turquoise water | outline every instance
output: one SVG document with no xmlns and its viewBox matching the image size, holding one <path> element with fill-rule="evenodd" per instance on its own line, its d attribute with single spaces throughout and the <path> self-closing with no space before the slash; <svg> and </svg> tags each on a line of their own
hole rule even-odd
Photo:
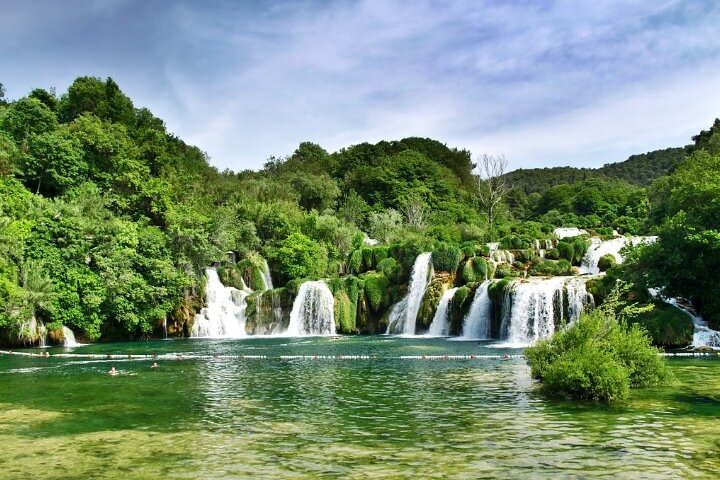
<svg viewBox="0 0 720 480">
<path fill-rule="evenodd" d="M 244 340 L 182 340 L 91 345 L 70 349 L 47 349 L 52 354 L 64 352 L 114 354 L 114 359 L 0 356 L 0 478 L 408 478 L 717 478 L 720 474 L 720 358 L 670 359 L 677 379 L 673 385 L 635 392 L 627 404 L 613 408 L 548 400 L 538 392 L 523 358 L 463 359 L 404 359 L 400 356 L 519 354 L 518 350 L 493 348 L 481 343 L 387 337 L 346 337 L 338 338 L 255 338 Z M 365 359 L 312 359 L 316 356 L 367 355 Z M 264 359 L 222 358 L 226 355 L 261 355 Z M 159 355 L 157 359 L 127 358 L 127 354 Z M 306 355 L 312 358 L 281 360 L 280 355 Z M 115 366 L 122 375 L 108 377 L 109 366 Z M 183 357 L 165 358 L 167 352 L 183 353 Z M 155 360 L 160 368 L 149 368 Z"/>
</svg>

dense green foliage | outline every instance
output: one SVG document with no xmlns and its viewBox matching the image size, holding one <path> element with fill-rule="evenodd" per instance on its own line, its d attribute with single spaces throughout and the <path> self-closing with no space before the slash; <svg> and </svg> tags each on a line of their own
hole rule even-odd
<svg viewBox="0 0 720 480">
<path fill-rule="evenodd" d="M 450 274 L 442 287 L 460 286 L 453 304 L 453 328 L 458 331 L 459 313 L 468 309 L 467 295 L 484 279 L 571 274 L 589 248 L 586 236 L 556 241 L 552 233 L 556 226 L 578 226 L 596 234 L 660 232 L 659 243 L 632 251 L 626 269 L 604 259 L 600 267 L 643 286 L 665 285 L 668 294 L 688 296 L 707 317 L 716 321 L 720 303 L 715 273 L 718 269 L 718 124 L 696 136 L 691 147 L 647 153 L 597 170 L 572 168 L 512 172 L 506 176 L 515 185 L 499 205 L 492 229 L 482 211 L 471 153 L 424 137 L 359 144 L 333 152 L 307 141 L 286 157 L 269 159 L 261 171 L 220 172 L 211 166 L 205 153 L 168 132 L 163 121 L 144 108 L 137 108 L 112 79 L 79 77 L 61 97 L 40 88 L 13 102 L 0 101 L 0 333 L 3 343 L 37 343 L 43 323 L 52 332 L 68 326 L 84 340 L 148 337 L 189 332 L 195 311 L 203 304 L 204 269 L 215 264 L 225 284 L 264 291 L 263 258 L 269 262 L 277 289 L 271 296 L 286 308 L 303 279 L 328 279 L 337 303 L 336 322 L 340 332 L 376 331 L 388 308 L 402 296 L 417 254 L 431 251 L 434 270 Z M 273 315 L 273 306 L 256 294 L 248 301 L 249 311 Z M 498 242 L 503 255 L 514 257 L 514 263 L 490 261 L 487 242 Z M 647 182 L 672 169 L 672 173 L 646 188 Z M 547 246 L 544 259 L 539 257 L 537 240 Z"/>
<path fill-rule="evenodd" d="M 524 351 L 534 378 L 540 380 L 545 391 L 559 397 L 607 402 L 623 401 L 627 396 L 630 388 L 655 386 L 667 378 L 668 372 L 665 360 L 656 348 L 651 346 L 647 332 L 637 324 L 627 325 L 623 317 L 617 318 L 612 302 L 607 302 L 608 308 L 596 309 L 584 314 L 568 328 L 558 331 L 549 340 L 542 340 Z"/>
</svg>

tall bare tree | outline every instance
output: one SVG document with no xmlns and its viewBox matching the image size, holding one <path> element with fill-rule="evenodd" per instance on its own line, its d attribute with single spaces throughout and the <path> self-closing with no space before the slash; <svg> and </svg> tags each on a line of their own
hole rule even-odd
<svg viewBox="0 0 720 480">
<path fill-rule="evenodd" d="M 487 218 L 489 230 L 492 230 L 496 220 L 500 203 L 511 187 L 504 176 L 508 163 L 504 155 L 496 155 L 484 154 L 478 160 L 474 170 L 474 174 L 476 178 L 481 207 Z"/>
<path fill-rule="evenodd" d="M 426 206 L 422 196 L 416 192 L 412 192 L 406 196 L 401 205 L 401 210 L 404 215 L 409 226 L 415 228 L 424 228 L 426 211 Z"/>
</svg>

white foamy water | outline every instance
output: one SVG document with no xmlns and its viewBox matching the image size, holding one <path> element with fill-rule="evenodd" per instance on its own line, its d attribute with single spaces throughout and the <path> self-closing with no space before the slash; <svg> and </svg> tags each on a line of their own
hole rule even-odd
<svg viewBox="0 0 720 480">
<path fill-rule="evenodd" d="M 302 284 L 294 301 L 290 317 L 290 322 L 287 330 L 284 334 L 288 336 L 319 335 L 336 335 L 334 316 L 334 298 L 327 285 L 322 281 L 309 281 Z"/>
<path fill-rule="evenodd" d="M 64 347 L 75 347 L 80 345 L 76 340 L 75 336 L 72 330 L 65 326 L 62 327 L 64 339 Z"/>
<path fill-rule="evenodd" d="M 405 297 L 391 308 L 388 327 L 386 333 L 391 334 L 415 335 L 417 315 L 432 272 L 432 267 L 430 263 L 431 257 L 431 253 L 427 252 L 421 254 L 417 257 L 412 269 L 410 282 L 408 292 Z"/>
<path fill-rule="evenodd" d="M 486 280 L 479 286 L 475 292 L 471 306 L 464 320 L 462 334 L 461 338 L 468 340 L 490 339 L 491 334 L 491 301 L 489 295 L 490 280 Z"/>
<path fill-rule="evenodd" d="M 245 322 L 246 298 L 250 290 L 239 290 L 235 288 L 224 286 L 220 280 L 216 270 L 209 267 L 205 272 L 207 277 L 206 291 L 207 305 L 195 317 L 195 321 L 192 328 L 191 337 L 204 338 L 238 338 L 245 337 Z"/>
<path fill-rule="evenodd" d="M 265 289 L 267 290 L 271 290 L 274 288 L 273 285 L 270 269 L 268 264 L 266 260 L 263 260 L 263 277 L 265 285 Z"/>
<path fill-rule="evenodd" d="M 427 336 L 435 336 L 433 337 L 446 336 L 449 334 L 449 319 L 450 307 L 452 299 L 458 289 L 457 287 L 446 290 L 443 294 L 438 305 L 436 312 L 426 335 Z"/>
</svg>

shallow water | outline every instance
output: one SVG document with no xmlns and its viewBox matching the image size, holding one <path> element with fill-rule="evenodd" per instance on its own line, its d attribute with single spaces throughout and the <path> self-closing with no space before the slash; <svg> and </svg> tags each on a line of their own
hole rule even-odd
<svg viewBox="0 0 720 480">
<path fill-rule="evenodd" d="M 720 358 L 670 359 L 677 380 L 672 386 L 635 392 L 627 405 L 611 408 L 549 400 L 538 393 L 523 359 L 422 360 L 398 358 L 407 355 L 469 355 L 521 353 L 517 350 L 489 348 L 487 343 L 384 337 L 255 338 L 240 340 L 186 340 L 89 345 L 72 349 L 49 349 L 50 353 L 112 353 L 116 355 L 184 352 L 185 359 L 157 359 L 159 369 L 149 369 L 153 359 L 122 358 L 102 359 L 0 356 L 0 478 L 314 478 L 718 478 L 720 474 Z M 278 359 L 279 355 L 368 355 L 367 359 Z M 229 355 L 265 355 L 264 359 L 192 358 L 192 354 Z M 105 372 L 114 365 L 122 375 L 110 378 Z"/>
</svg>

